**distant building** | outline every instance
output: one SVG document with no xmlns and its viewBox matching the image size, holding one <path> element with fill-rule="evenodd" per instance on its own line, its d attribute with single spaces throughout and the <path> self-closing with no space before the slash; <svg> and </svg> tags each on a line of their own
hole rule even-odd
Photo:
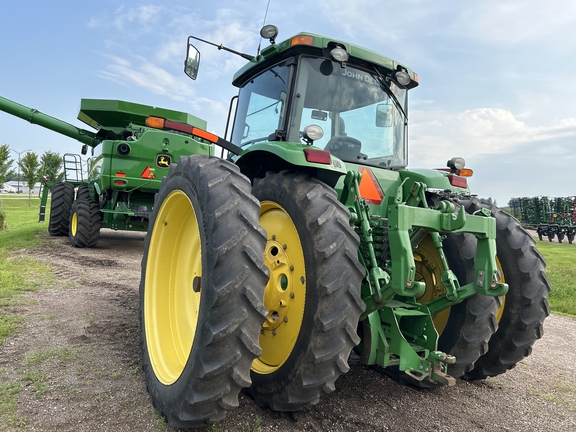
<svg viewBox="0 0 576 432">
<path fill-rule="evenodd" d="M 11 181 L 5 183 L 1 191 L 3 193 L 18 193 L 18 189 L 22 195 L 23 194 L 28 195 L 29 191 L 28 187 L 25 183 L 21 181 L 19 185 L 17 181 Z M 34 186 L 31 192 L 31 195 L 38 195 L 41 187 L 41 183 L 37 182 Z"/>
<path fill-rule="evenodd" d="M 2 193 L 15 193 L 17 192 L 17 188 L 12 186 L 9 184 L 5 183 L 0 191 Z"/>
</svg>

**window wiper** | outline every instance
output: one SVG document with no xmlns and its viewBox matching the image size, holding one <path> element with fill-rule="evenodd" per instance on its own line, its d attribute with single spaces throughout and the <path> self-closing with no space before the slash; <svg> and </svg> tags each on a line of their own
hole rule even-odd
<svg viewBox="0 0 576 432">
<path fill-rule="evenodd" d="M 393 102 L 395 106 L 403 115 L 405 119 L 405 123 L 407 120 L 407 115 L 402 106 L 398 100 L 396 96 L 392 91 L 386 84 L 386 80 L 385 79 L 377 68 L 376 66 L 372 65 L 374 70 L 378 76 L 381 87 L 393 101 Z"/>
</svg>

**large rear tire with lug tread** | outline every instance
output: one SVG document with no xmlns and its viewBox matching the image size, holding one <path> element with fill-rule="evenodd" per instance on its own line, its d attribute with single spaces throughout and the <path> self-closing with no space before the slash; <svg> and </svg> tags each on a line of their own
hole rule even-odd
<svg viewBox="0 0 576 432">
<path fill-rule="evenodd" d="M 285 171 L 278 173 L 267 173 L 264 179 L 255 179 L 253 193 L 261 202 L 260 223 L 267 233 L 267 242 L 264 257 L 271 274 L 264 296 L 268 317 L 261 330 L 260 341 L 262 355 L 255 360 L 252 366 L 252 385 L 248 390 L 258 404 L 279 411 L 298 411 L 307 405 L 317 403 L 321 395 L 332 392 L 337 378 L 349 370 L 348 359 L 351 349 L 360 342 L 356 332 L 358 320 L 365 306 L 360 296 L 361 284 L 365 271 L 358 259 L 359 238 L 350 226 L 348 209 L 338 201 L 336 192 L 321 181 L 299 173 Z"/>
<path fill-rule="evenodd" d="M 431 317 L 439 334 L 438 345 L 438 350 L 454 356 L 457 362 L 448 366 L 448 375 L 457 378 L 472 370 L 477 359 L 487 352 L 490 338 L 496 330 L 497 326 L 496 315 L 498 307 L 496 300 L 491 296 L 475 295 Z M 443 266 L 438 252 L 429 235 L 422 240 L 414 251 L 414 256 L 416 267 L 416 280 L 426 283 L 426 289 L 423 295 L 416 300 L 422 303 L 426 303 L 446 293 L 441 281 Z M 467 271 L 471 265 L 473 270 L 474 262 L 461 255 L 461 242 L 467 239 L 460 234 L 448 234 L 443 242 L 443 248 L 449 267 L 462 285 L 467 284 Z M 428 381 L 418 381 L 400 371 L 398 367 L 389 367 L 385 369 L 376 368 L 380 371 L 403 383 L 422 388 L 432 388 L 442 386 L 442 384 Z"/>
<path fill-rule="evenodd" d="M 259 224 L 260 206 L 252 194 L 249 180 L 241 174 L 236 166 L 222 159 L 194 155 L 180 158 L 177 164 L 172 164 L 155 198 L 154 208 L 145 242 L 140 289 L 140 333 L 143 367 L 148 391 L 155 407 L 170 425 L 179 428 L 197 427 L 209 422 L 221 420 L 227 410 L 237 407 L 239 390 L 250 385 L 250 365 L 261 352 L 258 342 L 261 325 L 267 315 L 262 300 L 269 273 L 262 259 L 267 236 Z"/>
<path fill-rule="evenodd" d="M 69 234 L 69 223 L 71 207 L 74 200 L 74 187 L 71 183 L 60 182 L 53 185 L 51 192 L 51 199 L 49 223 L 48 231 L 51 236 L 64 236 Z"/>
<path fill-rule="evenodd" d="M 76 199 L 91 199 L 88 185 L 82 185 L 78 186 L 76 193 Z"/>
<path fill-rule="evenodd" d="M 499 300 L 498 321 L 498 330 L 490 339 L 487 353 L 478 359 L 473 370 L 464 375 L 464 379 L 480 379 L 501 374 L 512 368 L 531 353 L 533 344 L 543 336 L 543 322 L 550 312 L 547 298 L 550 291 L 550 284 L 545 274 L 545 261 L 536 248 L 534 238 L 522 228 L 519 221 L 494 205 L 481 203 L 475 199 L 460 202 L 470 214 L 482 208 L 488 209 L 496 220 L 497 228 L 497 260 L 502 274 L 501 280 L 509 285 L 509 292 Z M 463 250 L 464 256 L 475 257 L 476 247 L 475 238 L 472 238 Z"/>
<path fill-rule="evenodd" d="M 96 246 L 99 239 L 101 218 L 100 210 L 98 202 L 82 198 L 74 201 L 70 212 L 69 233 L 69 240 L 71 245 L 78 248 L 90 248 Z"/>
<path fill-rule="evenodd" d="M 439 333 L 438 346 L 439 350 L 455 357 L 457 362 L 448 366 L 448 375 L 458 379 L 471 370 L 479 357 L 486 353 L 488 346 L 488 341 L 497 329 L 496 315 L 498 306 L 494 297 L 479 295 L 477 294 L 437 314 L 433 318 L 436 328 Z M 458 279 L 461 285 L 467 284 L 466 271 L 467 262 L 464 257 L 460 256 L 461 240 L 458 234 L 448 234 L 443 242 L 443 249 L 450 268 Z M 437 270 L 432 288 L 437 294 L 444 294 L 445 290 L 440 281 L 441 275 Z M 431 241 L 427 244 L 422 241 L 414 255 L 420 254 L 424 251 L 418 249 L 424 246 L 429 253 L 434 246 Z M 436 296 L 425 300 L 428 301 L 433 300 Z M 438 260 L 438 251 L 434 251 Z M 440 268 L 435 265 L 433 269 Z"/>
</svg>

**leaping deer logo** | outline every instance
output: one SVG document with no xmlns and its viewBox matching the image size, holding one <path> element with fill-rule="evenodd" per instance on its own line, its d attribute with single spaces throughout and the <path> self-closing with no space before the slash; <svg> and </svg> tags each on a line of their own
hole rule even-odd
<svg viewBox="0 0 576 432">
<path fill-rule="evenodd" d="M 171 162 L 171 157 L 166 155 L 158 155 L 156 159 L 156 165 L 161 168 L 167 168 L 170 166 Z"/>
</svg>

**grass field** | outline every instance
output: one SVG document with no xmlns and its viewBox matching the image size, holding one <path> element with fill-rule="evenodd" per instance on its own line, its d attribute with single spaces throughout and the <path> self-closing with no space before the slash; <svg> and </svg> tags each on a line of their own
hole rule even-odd
<svg viewBox="0 0 576 432">
<path fill-rule="evenodd" d="M 0 195 L 0 210 L 4 215 L 5 229 L 0 230 L 0 343 L 9 335 L 16 331 L 21 319 L 17 314 L 11 313 L 11 309 L 20 301 L 18 294 L 23 292 L 36 290 L 40 287 L 49 283 L 55 279 L 49 266 L 30 258 L 17 256 L 16 250 L 24 248 L 31 248 L 40 244 L 41 240 L 37 234 L 47 231 L 47 223 L 38 223 L 39 198 L 33 198 L 28 206 L 28 197 L 18 196 L 8 196 Z"/>
<path fill-rule="evenodd" d="M 551 284 L 552 289 L 549 297 L 549 301 L 552 312 L 559 314 L 564 314 L 572 316 L 576 316 L 576 244 L 571 245 L 563 243 L 562 244 L 542 241 L 537 243 L 537 247 L 546 260 L 547 264 L 546 272 Z"/>
<path fill-rule="evenodd" d="M 32 248 L 42 242 L 38 235 L 47 231 L 47 222 L 38 223 L 39 198 L 32 198 L 30 207 L 28 203 L 28 197 L 9 195 L 0 195 L 0 211 L 4 213 L 4 220 L 7 228 L 0 231 L 0 343 L 18 327 L 19 319 L 16 314 L 10 314 L 10 307 L 16 304 L 19 293 L 35 290 L 53 280 L 53 276 L 49 266 L 32 259 L 19 256 L 13 251 L 24 248 Z M 572 245 L 546 242 L 537 242 L 537 247 L 547 261 L 547 274 L 553 287 L 549 299 L 551 308 L 554 313 L 576 316 L 576 245 Z"/>
</svg>

